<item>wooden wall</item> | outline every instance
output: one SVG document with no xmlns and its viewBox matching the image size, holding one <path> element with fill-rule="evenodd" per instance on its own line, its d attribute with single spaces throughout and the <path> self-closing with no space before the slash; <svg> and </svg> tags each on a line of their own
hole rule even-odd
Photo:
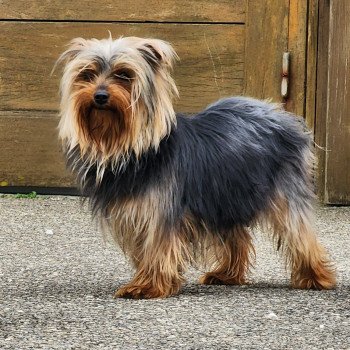
<svg viewBox="0 0 350 350">
<path fill-rule="evenodd" d="M 171 42 L 180 57 L 174 73 L 181 97 L 176 103 L 176 110 L 189 113 L 199 111 L 209 103 L 223 96 L 242 94 L 284 102 L 286 109 L 305 117 L 308 125 L 315 134 L 319 164 L 317 175 L 320 198 L 327 203 L 350 203 L 350 139 L 349 92 L 349 24 L 348 20 L 350 1 L 344 0 L 225 0 L 221 1 L 207 0 L 153 0 L 149 1 L 131 0 L 120 2 L 113 0 L 47 1 L 1 0 L 0 8 L 0 186 L 74 187 L 74 180 L 66 171 L 57 138 L 58 87 L 61 69 L 50 74 L 55 61 L 67 43 L 75 36 L 105 38 L 110 30 L 114 37 L 134 35 L 160 38 Z M 283 100 L 280 93 L 283 52 L 291 54 L 288 98 Z"/>
<path fill-rule="evenodd" d="M 11 186 L 75 186 L 72 178 L 65 170 L 56 135 L 58 100 L 58 89 L 60 74 L 60 69 L 50 76 L 55 61 L 66 45 L 71 39 L 78 36 L 103 38 L 108 36 L 110 30 L 114 38 L 121 36 L 145 36 L 165 39 L 172 43 L 181 59 L 176 66 L 175 77 L 182 98 L 176 102 L 176 110 L 190 113 L 200 110 L 207 104 L 223 96 L 242 93 L 244 85 L 244 69 L 246 0 L 222 1 L 151 1 L 147 2 L 134 0 L 121 2 L 106 0 L 97 2 L 88 0 L 78 1 L 11 1 L 5 0 L 0 3 L 0 67 L 1 77 L 0 92 L 0 147 L 3 155 L 0 159 L 0 184 Z"/>
</svg>

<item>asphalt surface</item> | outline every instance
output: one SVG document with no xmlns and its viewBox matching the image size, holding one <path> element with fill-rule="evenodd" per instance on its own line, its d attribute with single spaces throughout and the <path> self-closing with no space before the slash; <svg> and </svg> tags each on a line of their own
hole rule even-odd
<svg viewBox="0 0 350 350">
<path fill-rule="evenodd" d="M 178 296 L 160 300 L 136 300 L 112 299 L 113 292 L 132 277 L 132 270 L 122 254 L 111 244 L 103 240 L 86 207 L 81 207 L 78 199 L 73 197 L 40 197 L 36 199 L 18 199 L 12 197 L 0 199 L 0 349 L 275 349 L 350 349 L 350 208 L 342 207 L 317 208 L 317 225 L 320 239 L 328 249 L 337 266 L 338 288 L 332 291 L 308 291 L 292 290 L 289 286 L 289 277 L 281 259 L 273 250 L 269 240 L 261 234 L 256 234 L 257 261 L 248 286 L 233 287 L 197 285 L 197 279 L 203 271 L 191 270 L 188 274 L 188 281 Z"/>
</svg>

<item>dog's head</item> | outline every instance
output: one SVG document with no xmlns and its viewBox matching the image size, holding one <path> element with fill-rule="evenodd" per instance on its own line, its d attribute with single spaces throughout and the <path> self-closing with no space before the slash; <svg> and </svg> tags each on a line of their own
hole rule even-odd
<svg viewBox="0 0 350 350">
<path fill-rule="evenodd" d="M 99 40 L 95 39 L 87 40 L 78 37 L 72 41 L 69 47 L 60 57 L 58 62 L 65 62 L 64 72 L 61 82 L 61 118 L 59 126 L 60 137 L 68 150 L 79 146 L 81 154 L 92 163 L 105 164 L 109 162 L 113 164 L 126 159 L 132 154 L 137 157 L 151 147 L 157 148 L 161 139 L 169 133 L 172 125 L 175 121 L 175 115 L 172 103 L 173 97 L 179 94 L 170 73 L 176 54 L 168 43 L 157 39 L 145 39 L 134 37 L 123 37 L 116 40 L 109 39 Z"/>
</svg>

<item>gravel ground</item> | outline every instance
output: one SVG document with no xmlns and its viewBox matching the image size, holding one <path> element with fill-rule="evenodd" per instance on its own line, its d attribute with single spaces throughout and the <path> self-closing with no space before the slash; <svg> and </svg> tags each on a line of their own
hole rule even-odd
<svg viewBox="0 0 350 350">
<path fill-rule="evenodd" d="M 272 250 L 270 242 L 262 235 L 256 234 L 257 256 L 256 269 L 252 272 L 250 285 L 238 287 L 216 286 L 201 286 L 196 283 L 201 271 L 191 270 L 188 274 L 188 281 L 179 296 L 161 300 L 113 300 L 112 294 L 120 285 L 127 282 L 132 276 L 132 271 L 121 253 L 102 238 L 85 207 L 81 207 L 76 197 L 40 197 L 36 199 L 19 199 L 8 197 L 0 199 L 0 349 L 346 349 L 350 349 L 350 208 L 340 207 L 318 208 L 317 213 L 317 223 L 320 239 L 328 249 L 337 266 L 339 285 L 335 291 L 307 291 L 291 290 L 288 275 L 279 256 Z"/>
</svg>

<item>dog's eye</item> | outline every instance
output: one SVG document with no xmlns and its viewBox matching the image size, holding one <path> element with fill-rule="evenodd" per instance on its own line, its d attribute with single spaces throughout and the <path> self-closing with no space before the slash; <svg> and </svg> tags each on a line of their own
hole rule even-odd
<svg viewBox="0 0 350 350">
<path fill-rule="evenodd" d="M 126 71 L 119 71 L 115 73 L 114 76 L 118 79 L 129 82 L 132 79 L 130 74 Z"/>
<path fill-rule="evenodd" d="M 93 71 L 89 70 L 86 70 L 82 71 L 79 75 L 79 77 L 83 80 L 87 82 L 89 82 L 93 80 L 95 76 L 95 73 Z"/>
</svg>

